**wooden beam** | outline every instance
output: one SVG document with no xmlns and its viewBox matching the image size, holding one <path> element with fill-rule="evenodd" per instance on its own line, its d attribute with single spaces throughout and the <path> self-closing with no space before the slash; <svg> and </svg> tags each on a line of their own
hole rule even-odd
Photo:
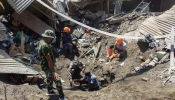
<svg viewBox="0 0 175 100">
<path fill-rule="evenodd" d="M 110 0 L 106 0 L 106 13 L 109 14 L 109 6 Z"/>
<path fill-rule="evenodd" d="M 40 35 L 47 29 L 53 30 L 54 32 L 54 29 L 38 18 L 30 12 L 26 10 L 24 11 L 20 14 L 17 14 L 16 12 L 12 14 L 12 16 L 15 20 L 16 19 L 24 25 L 35 32 Z"/>
<path fill-rule="evenodd" d="M 48 15 L 37 7 L 36 6 L 32 4 L 32 8 L 33 7 L 36 9 L 40 12 L 51 20 L 53 20 L 53 18 Z"/>
</svg>

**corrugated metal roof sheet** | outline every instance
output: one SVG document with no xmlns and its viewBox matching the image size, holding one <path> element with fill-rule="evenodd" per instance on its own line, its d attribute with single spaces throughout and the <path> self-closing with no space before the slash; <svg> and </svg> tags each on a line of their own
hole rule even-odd
<svg viewBox="0 0 175 100">
<path fill-rule="evenodd" d="M 5 25 L 4 24 L 0 22 L 0 30 L 7 30 Z"/>
<path fill-rule="evenodd" d="M 26 9 L 34 0 L 7 0 L 8 2 L 16 12 L 20 14 L 20 13 Z"/>
<path fill-rule="evenodd" d="M 153 36 L 159 35 L 163 35 L 170 34 L 172 26 L 175 26 L 175 6 L 174 6 L 169 10 L 168 10 L 161 15 L 155 17 L 151 17 L 147 19 L 138 27 L 138 31 L 142 34 L 144 35 L 149 34 L 151 34 Z"/>
<path fill-rule="evenodd" d="M 0 70 L 1 68 L 0 73 L 12 74 L 10 73 L 17 74 L 37 74 L 37 71 L 36 71 L 30 67 L 23 64 L 11 58 L 5 51 L 0 49 Z"/>
</svg>

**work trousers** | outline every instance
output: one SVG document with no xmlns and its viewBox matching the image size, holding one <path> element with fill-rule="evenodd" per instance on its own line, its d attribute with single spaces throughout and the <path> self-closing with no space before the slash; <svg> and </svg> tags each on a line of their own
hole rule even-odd
<svg viewBox="0 0 175 100">
<path fill-rule="evenodd" d="M 68 50 L 70 54 L 73 54 L 73 47 L 72 43 L 67 43 L 63 45 L 63 49 L 66 50 Z"/>
<path fill-rule="evenodd" d="M 127 52 L 122 53 L 119 52 L 124 52 L 116 48 L 117 53 L 120 53 L 119 59 L 120 58 L 125 58 L 123 57 L 127 56 Z M 108 49 L 108 55 L 111 56 L 113 51 L 114 45 L 111 45 Z"/>
<path fill-rule="evenodd" d="M 53 74 L 52 74 L 51 70 L 48 70 L 44 71 L 46 75 L 47 81 L 48 91 L 52 90 L 53 88 L 53 82 L 55 82 L 56 88 L 60 96 L 64 96 L 63 89 L 62 88 L 62 84 L 60 79 L 54 80 Z"/>
</svg>

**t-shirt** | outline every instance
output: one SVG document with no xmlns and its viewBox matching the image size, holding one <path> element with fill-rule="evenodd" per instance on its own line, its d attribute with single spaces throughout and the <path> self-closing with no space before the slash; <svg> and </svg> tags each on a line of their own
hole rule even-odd
<svg viewBox="0 0 175 100">
<path fill-rule="evenodd" d="M 75 78 L 80 77 L 80 72 L 85 68 L 81 67 L 84 65 L 79 61 L 77 66 L 74 65 L 73 62 L 71 63 L 68 69 L 71 74 L 72 78 L 75 79 L 73 78 L 77 79 Z"/>
<path fill-rule="evenodd" d="M 49 67 L 47 59 L 46 60 L 45 56 L 50 55 L 53 62 L 54 63 L 55 62 L 54 59 L 53 53 L 51 45 L 47 43 L 43 40 L 42 39 L 39 43 L 39 47 L 38 52 L 40 60 L 40 62 L 42 70 L 44 70 L 44 71 L 49 69 Z"/>
<path fill-rule="evenodd" d="M 90 77 L 86 76 L 83 78 L 89 83 L 87 84 L 92 84 L 92 87 L 95 88 L 99 87 L 99 83 L 98 80 L 97 80 L 95 75 L 91 73 L 91 76 Z"/>
<path fill-rule="evenodd" d="M 117 49 L 119 53 L 120 52 L 126 51 L 127 46 L 125 42 L 123 40 L 123 42 L 120 46 L 116 44 L 116 51 Z"/>
</svg>

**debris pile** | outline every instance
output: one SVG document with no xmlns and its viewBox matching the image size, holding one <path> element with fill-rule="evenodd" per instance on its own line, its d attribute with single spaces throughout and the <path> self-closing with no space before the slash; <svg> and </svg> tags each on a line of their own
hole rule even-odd
<svg viewBox="0 0 175 100">
<path fill-rule="evenodd" d="M 77 58 L 82 61 L 83 67 L 90 69 L 91 73 L 95 74 L 100 83 L 100 85 L 105 87 L 111 83 L 117 82 L 126 78 L 128 74 L 136 74 L 144 72 L 161 65 L 162 64 L 168 64 L 170 60 L 170 53 L 175 52 L 172 51 L 171 36 L 170 32 L 171 28 L 175 25 L 174 21 L 175 5 L 169 10 L 160 15 L 160 13 L 149 12 L 149 4 L 151 3 L 141 2 L 132 12 L 122 12 L 117 15 L 112 16 L 104 11 L 100 10 L 96 12 L 90 11 L 92 10 L 83 9 L 86 4 L 77 7 L 77 4 L 71 3 L 75 6 L 71 7 L 68 2 L 66 6 L 59 0 L 54 0 L 53 3 L 49 3 L 55 10 L 60 12 L 71 17 L 77 21 L 81 23 L 95 28 L 101 30 L 115 34 L 131 36 L 135 35 L 136 37 L 141 36 L 145 37 L 135 42 L 130 43 L 124 39 L 122 39 L 122 43 L 130 44 L 125 48 L 127 45 L 119 45 L 120 48 L 119 50 L 116 51 L 119 56 L 115 60 L 107 61 L 108 48 L 112 48 L 111 45 L 115 44 L 117 45 L 116 39 L 114 38 L 102 35 L 96 32 L 71 22 L 66 19 L 65 18 L 54 13 L 46 7 L 48 11 L 48 15 L 40 9 L 40 7 L 37 8 L 40 13 L 35 15 L 35 10 L 33 10 L 33 6 L 37 4 L 35 0 L 29 0 L 29 2 L 26 2 L 26 6 L 21 6 L 21 9 L 17 9 L 16 6 L 18 2 L 7 0 L 12 6 L 16 12 L 9 13 L 8 15 L 0 15 L 0 67 L 2 70 L 0 73 L 11 74 L 11 80 L 19 84 L 22 83 L 32 83 L 36 82 L 41 77 L 45 82 L 45 75 L 41 71 L 40 64 L 40 60 L 38 56 L 38 49 L 39 41 L 42 39 L 41 34 L 47 29 L 53 30 L 56 33 L 57 39 L 55 37 L 54 43 L 51 44 L 53 48 L 54 55 L 57 61 L 56 64 L 56 71 L 61 72 L 62 82 L 65 90 L 71 86 L 69 82 L 70 74 L 67 67 L 73 59 Z M 168 74 L 169 68 L 169 64 L 162 73 L 160 68 L 160 70 L 155 70 L 156 74 L 159 73 L 158 77 L 166 80 L 164 83 L 170 82 L 175 83 L 174 73 Z M 121 53 L 120 55 L 119 51 L 122 47 L 122 49 L 127 49 L 126 55 L 123 60 L 119 60 Z M 64 35 L 70 35 L 69 41 L 71 45 L 64 44 Z M 143 77 L 141 80 L 146 82 L 150 81 L 150 78 Z M 69 32 L 63 31 L 65 26 Z M 42 83 L 38 85 L 42 87 L 46 84 Z M 127 68 L 132 70 L 130 71 L 123 70 Z M 70 47 L 74 51 L 69 51 Z M 23 3 L 25 0 L 19 1 Z M 15 3 L 16 5 L 11 4 Z M 72 10 L 75 9 L 75 12 Z M 129 60 L 133 60 L 132 62 Z"/>
</svg>

